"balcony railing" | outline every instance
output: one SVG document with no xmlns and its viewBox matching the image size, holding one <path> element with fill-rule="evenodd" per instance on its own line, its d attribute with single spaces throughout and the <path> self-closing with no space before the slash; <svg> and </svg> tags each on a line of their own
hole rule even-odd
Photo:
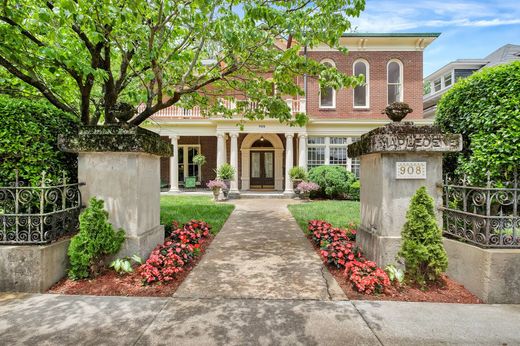
<svg viewBox="0 0 520 346">
<path fill-rule="evenodd" d="M 154 118 L 195 118 L 202 117 L 202 113 L 200 107 L 196 106 L 191 109 L 182 108 L 174 105 L 164 109 L 158 112 L 153 115 Z M 305 99 L 286 99 L 286 102 L 290 109 L 292 114 L 301 113 L 306 113 L 306 106 Z M 237 101 L 231 100 L 221 100 L 223 106 L 227 109 L 232 110 L 237 108 Z M 255 109 L 259 106 L 257 102 L 250 102 L 247 106 L 251 109 Z M 139 112 L 143 110 L 145 106 L 143 105 L 138 108 Z M 219 116 L 217 113 L 215 116 Z"/>
</svg>

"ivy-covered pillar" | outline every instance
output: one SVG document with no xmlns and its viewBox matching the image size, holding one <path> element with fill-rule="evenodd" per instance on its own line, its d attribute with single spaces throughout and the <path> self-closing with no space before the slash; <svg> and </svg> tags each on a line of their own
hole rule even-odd
<svg viewBox="0 0 520 346">
<path fill-rule="evenodd" d="M 348 157 L 360 157 L 360 186 L 361 222 L 355 239 L 367 257 L 382 266 L 389 264 L 396 264 L 396 257 L 401 245 L 401 232 L 404 225 L 411 198 L 420 186 L 426 186 L 428 193 L 432 196 L 438 207 L 442 205 L 442 153 L 459 151 L 463 148 L 461 135 L 451 134 L 442 134 L 436 126 L 417 126 L 410 122 L 394 123 L 375 129 L 362 136 L 361 140 L 348 146 Z M 436 210 L 439 224 L 442 220 L 440 211 Z"/>
<path fill-rule="evenodd" d="M 159 135 L 150 131 L 137 127 L 107 126 L 87 126 L 80 129 L 77 137 L 60 139 L 60 148 L 65 151 L 78 153 L 78 180 L 86 184 L 81 188 L 83 206 L 87 206 L 90 197 L 96 197 L 104 200 L 110 221 L 116 228 L 124 228 L 126 235 L 126 240 L 118 256 L 129 256 L 136 254 L 146 259 L 153 248 L 164 240 L 164 226 L 160 225 L 160 157 L 169 157 L 173 154 L 172 145 L 162 141 Z"/>
</svg>

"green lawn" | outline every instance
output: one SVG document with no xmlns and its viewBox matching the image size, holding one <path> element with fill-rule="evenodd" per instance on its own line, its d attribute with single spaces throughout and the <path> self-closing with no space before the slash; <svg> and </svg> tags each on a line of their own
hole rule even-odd
<svg viewBox="0 0 520 346">
<path fill-rule="evenodd" d="M 359 224 L 360 220 L 360 203 L 357 201 L 341 201 L 332 200 L 328 201 L 316 201 L 299 204 L 287 205 L 290 211 L 304 232 L 307 228 L 307 224 L 309 220 L 317 219 L 326 221 L 330 223 L 334 226 L 343 228 L 347 226 L 351 223 Z"/>
<path fill-rule="evenodd" d="M 169 229 L 173 220 L 177 221 L 180 225 L 194 219 L 205 221 L 211 225 L 213 234 L 218 233 L 229 216 L 234 209 L 234 205 L 225 203 L 215 203 L 210 196 L 161 196 L 161 223 Z"/>
</svg>

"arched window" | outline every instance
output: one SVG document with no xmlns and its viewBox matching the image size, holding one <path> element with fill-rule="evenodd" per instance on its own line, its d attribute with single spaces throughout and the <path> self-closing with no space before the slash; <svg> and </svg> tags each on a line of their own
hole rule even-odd
<svg viewBox="0 0 520 346">
<path fill-rule="evenodd" d="M 369 108 L 369 65 L 367 61 L 362 59 L 354 61 L 353 67 L 353 71 L 355 76 L 363 75 L 365 77 L 365 81 L 363 85 L 358 86 L 354 88 L 354 108 Z"/>
<path fill-rule="evenodd" d="M 331 87 L 322 87 L 320 88 L 319 99 L 319 108 L 331 108 L 331 109 L 336 107 L 336 90 L 335 90 Z M 335 64 L 333 60 L 329 59 L 325 59 L 321 61 L 322 64 L 329 67 L 335 67 Z"/>
<path fill-rule="evenodd" d="M 387 80 L 388 104 L 395 102 L 403 102 L 403 69 L 402 62 L 396 59 L 388 61 L 387 70 Z"/>
</svg>

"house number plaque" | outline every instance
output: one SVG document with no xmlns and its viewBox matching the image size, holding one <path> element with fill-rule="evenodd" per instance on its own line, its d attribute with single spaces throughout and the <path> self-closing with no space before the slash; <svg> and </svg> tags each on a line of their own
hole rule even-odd
<svg viewBox="0 0 520 346">
<path fill-rule="evenodd" d="M 396 162 L 396 179 L 426 179 L 426 162 Z"/>
</svg>

